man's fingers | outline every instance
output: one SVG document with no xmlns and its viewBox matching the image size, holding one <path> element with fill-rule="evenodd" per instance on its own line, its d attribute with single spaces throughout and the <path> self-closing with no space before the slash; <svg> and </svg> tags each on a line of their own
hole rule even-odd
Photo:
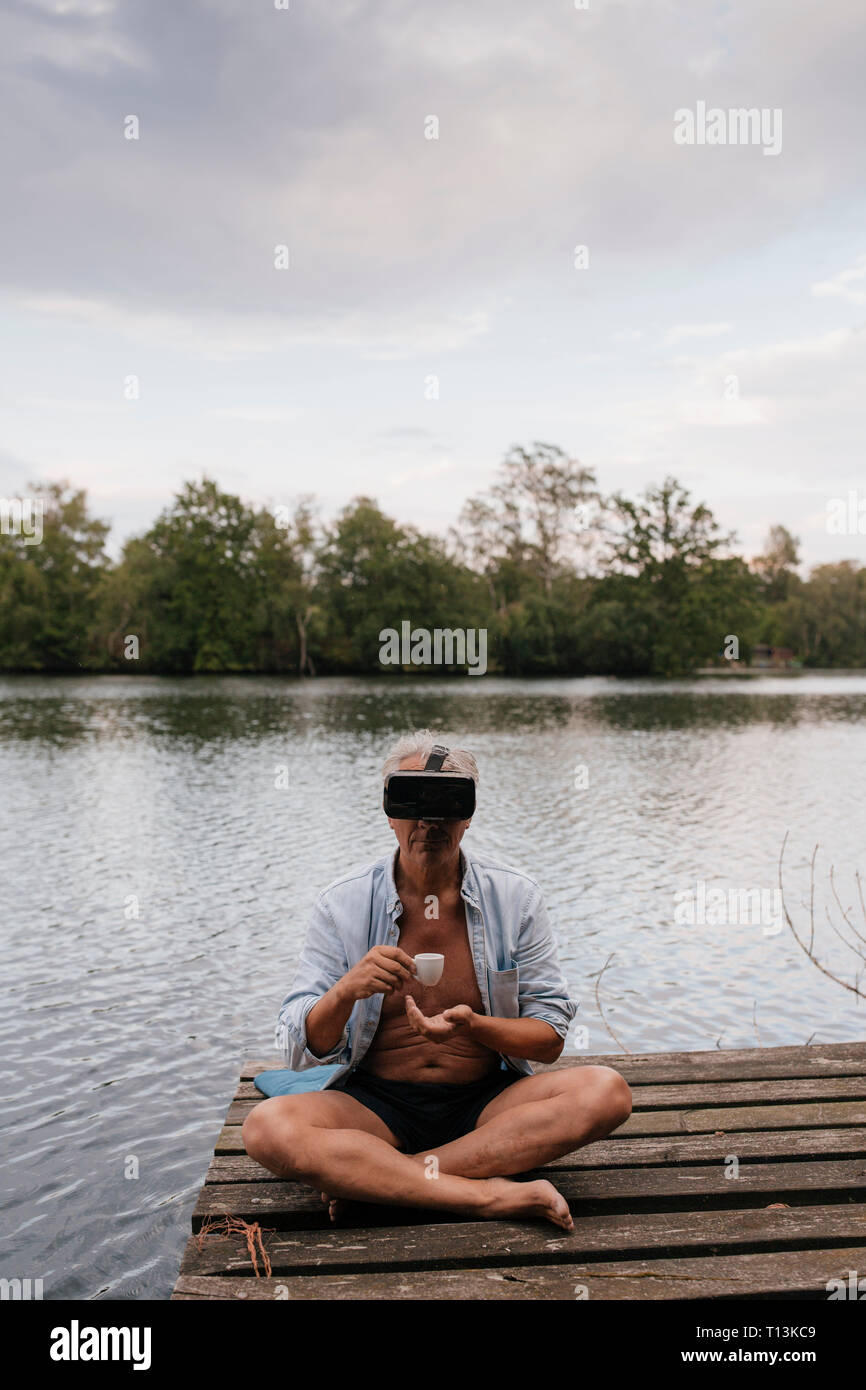
<svg viewBox="0 0 866 1390">
<path fill-rule="evenodd" d="M 420 1032 L 425 1032 L 428 1025 L 428 1021 L 426 1017 L 417 1005 L 415 1000 L 411 995 L 407 995 L 405 1005 L 408 1020 L 415 1029 Z"/>
<path fill-rule="evenodd" d="M 417 968 L 413 958 L 403 951 L 398 947 L 383 946 L 378 948 L 380 952 L 388 956 L 394 961 L 398 963 L 402 966 L 414 977 Z"/>
<path fill-rule="evenodd" d="M 391 980 L 397 984 L 402 983 L 410 978 L 409 973 L 396 962 L 391 959 L 374 959 L 368 963 L 368 968 L 375 976 Z"/>
<path fill-rule="evenodd" d="M 410 978 L 407 972 L 393 970 L 391 967 L 379 966 L 379 973 L 385 977 L 391 980 L 394 986 L 402 988 L 408 982 Z"/>
<path fill-rule="evenodd" d="M 384 974 L 377 973 L 371 976 L 370 982 L 375 992 L 383 992 L 390 993 L 397 987 L 393 978 Z"/>
<path fill-rule="evenodd" d="M 398 980 L 409 980 L 414 978 L 412 972 L 393 956 L 384 954 L 384 948 L 381 949 L 383 953 L 373 957 L 371 964 L 379 971 L 388 974 L 393 974 Z"/>
</svg>

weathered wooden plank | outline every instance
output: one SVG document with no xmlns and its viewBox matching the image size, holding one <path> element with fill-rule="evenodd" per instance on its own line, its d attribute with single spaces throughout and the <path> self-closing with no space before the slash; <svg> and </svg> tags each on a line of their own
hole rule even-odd
<svg viewBox="0 0 866 1390">
<path fill-rule="evenodd" d="M 231 1155 L 215 1155 L 211 1160 L 205 1179 L 205 1185 L 220 1183 L 255 1182 L 277 1182 L 281 1180 L 275 1175 L 270 1173 L 253 1159 L 244 1154 L 239 1156 Z"/>
<path fill-rule="evenodd" d="M 758 1104 L 779 1104 L 806 1101 L 860 1099 L 866 1098 L 866 1073 L 860 1076 L 842 1077 L 811 1077 L 803 1079 L 765 1079 L 724 1082 L 714 1081 L 660 1085 L 636 1085 L 632 1087 L 633 1110 L 677 1109 L 694 1105 L 703 1107 Z"/>
<path fill-rule="evenodd" d="M 574 1300 L 579 1297 L 599 1301 L 626 1300 L 663 1300 L 808 1296 L 826 1299 L 829 1280 L 839 1278 L 847 1281 L 849 1270 L 862 1268 L 863 1246 L 813 1251 L 801 1250 L 702 1258 L 642 1260 L 566 1264 L 503 1266 L 496 1269 L 418 1270 L 407 1273 L 384 1272 L 301 1275 L 265 1278 L 181 1275 L 171 1298 L 175 1300 L 366 1300 L 399 1301 L 422 1300 Z"/>
<path fill-rule="evenodd" d="M 824 1102 L 741 1107 L 731 1107 L 670 1111 L 665 1110 L 633 1113 L 626 1122 L 614 1132 L 613 1141 L 641 1136 L 724 1131 L 728 1133 L 751 1130 L 821 1128 L 866 1124 L 866 1101 L 831 1102 Z M 236 1116 L 234 1123 L 224 1125 L 214 1148 L 217 1154 L 239 1154 L 244 1152 L 241 1134 L 241 1123 Z"/>
<path fill-rule="evenodd" d="M 836 1124 L 849 1126 L 866 1124 L 866 1101 L 826 1102 L 740 1107 L 725 1107 L 677 1111 L 655 1111 L 632 1114 L 626 1122 L 615 1131 L 616 1136 L 628 1137 L 684 1132 L 688 1133 L 774 1129 L 796 1129 L 814 1127 L 828 1127 Z"/>
<path fill-rule="evenodd" d="M 560 1232 L 546 1222 L 461 1222 L 410 1226 L 265 1233 L 264 1238 L 273 1273 L 309 1274 L 326 1270 L 349 1272 L 380 1269 L 397 1270 L 585 1262 L 613 1254 L 618 1258 L 647 1259 L 656 1253 L 670 1257 L 758 1252 L 762 1250 L 827 1249 L 835 1245 L 866 1246 L 866 1204 L 849 1204 L 727 1211 L 641 1213 L 580 1217 L 571 1233 Z M 199 1244 L 195 1235 L 187 1242 L 180 1273 L 185 1275 L 250 1274 L 252 1270 L 245 1240 L 210 1232 Z"/>
<path fill-rule="evenodd" d="M 818 1077 L 789 1080 L 752 1080 L 748 1081 L 684 1083 L 668 1085 L 636 1085 L 632 1087 L 633 1111 L 683 1108 L 689 1106 L 718 1106 L 828 1100 L 866 1099 L 866 1072 L 861 1076 L 832 1078 Z M 264 1098 L 251 1083 L 241 1083 L 226 1115 L 226 1123 L 242 1123 L 247 1114 Z"/>
<path fill-rule="evenodd" d="M 866 1159 L 840 1161 L 749 1165 L 740 1163 L 737 1178 L 726 1177 L 727 1164 L 681 1168 L 650 1168 L 551 1172 L 539 1170 L 550 1175 L 572 1209 L 585 1215 L 602 1212 L 613 1205 L 633 1212 L 651 1202 L 655 1211 L 663 1201 L 669 1210 L 675 1207 L 755 1205 L 760 1198 L 800 1205 L 810 1201 L 849 1200 L 849 1193 L 866 1194 Z M 306 1185 L 294 1182 L 207 1184 L 200 1193 L 192 1218 L 192 1231 L 198 1231 L 206 1218 L 231 1214 L 249 1222 L 258 1221 L 276 1229 L 327 1228 L 330 1224 L 319 1194 Z M 406 1208 L 380 1207 L 375 1222 L 420 1224 L 443 1220 L 442 1212 Z M 352 1202 L 340 1227 L 372 1225 L 370 1204 Z"/>
<path fill-rule="evenodd" d="M 547 1172 L 565 1169 L 628 1168 L 647 1165 L 723 1162 L 731 1148 L 728 1135 L 698 1135 L 599 1141 L 547 1165 Z M 860 1158 L 866 1150 L 866 1137 L 862 1128 L 739 1132 L 735 1148 L 740 1161 L 765 1162 L 784 1159 Z M 207 1173 L 206 1183 L 275 1182 L 281 1181 L 246 1154 L 214 1156 Z"/>
<path fill-rule="evenodd" d="M 866 1073 L 866 1041 L 747 1049 L 705 1049 L 696 1051 L 640 1054 L 601 1054 L 569 1053 L 550 1066 L 537 1064 L 536 1070 L 543 1071 L 573 1065 L 606 1065 L 614 1067 L 630 1082 L 667 1084 L 682 1081 L 755 1079 L 766 1078 L 803 1078 L 815 1075 L 837 1076 Z M 245 1060 L 241 1070 L 241 1080 L 251 1081 L 259 1071 L 285 1068 L 284 1060 L 273 1057 Z"/>
</svg>

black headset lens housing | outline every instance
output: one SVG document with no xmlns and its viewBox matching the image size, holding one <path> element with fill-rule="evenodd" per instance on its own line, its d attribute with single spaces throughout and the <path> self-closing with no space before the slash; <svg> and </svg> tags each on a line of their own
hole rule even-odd
<svg viewBox="0 0 866 1390">
<path fill-rule="evenodd" d="M 476 802 L 474 778 L 458 773 L 441 771 L 441 766 L 449 750 L 441 745 L 435 745 L 423 770 L 400 771 L 392 773 L 385 779 L 383 801 L 384 812 L 393 819 L 440 821 L 445 820 L 469 820 L 474 813 Z"/>
</svg>

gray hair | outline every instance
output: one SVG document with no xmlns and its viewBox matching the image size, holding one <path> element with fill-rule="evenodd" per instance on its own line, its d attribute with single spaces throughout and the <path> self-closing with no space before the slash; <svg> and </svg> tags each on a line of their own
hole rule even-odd
<svg viewBox="0 0 866 1390">
<path fill-rule="evenodd" d="M 447 737 L 424 728 L 402 736 L 393 746 L 388 754 L 383 767 L 383 779 L 399 769 L 399 764 L 403 759 L 420 755 L 427 759 L 436 743 L 447 745 Z M 472 753 L 465 749 L 449 747 L 449 752 L 442 765 L 444 771 L 457 772 L 470 777 L 478 784 L 479 776 L 476 760 Z"/>
</svg>

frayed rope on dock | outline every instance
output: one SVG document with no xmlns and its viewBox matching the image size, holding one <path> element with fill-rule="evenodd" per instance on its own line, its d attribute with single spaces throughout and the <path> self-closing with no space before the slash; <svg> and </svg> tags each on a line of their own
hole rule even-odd
<svg viewBox="0 0 866 1390">
<path fill-rule="evenodd" d="M 270 1277 L 272 1273 L 272 1266 L 263 1242 L 263 1234 L 273 1232 L 269 1230 L 264 1232 L 257 1221 L 250 1223 L 239 1217 L 230 1215 L 217 1218 L 207 1216 L 195 1238 L 197 1248 L 200 1253 L 205 1238 L 212 1234 L 240 1235 L 244 1236 L 251 1263 L 256 1277 Z M 261 1256 L 264 1274 L 260 1274 L 258 1260 Z"/>
</svg>

